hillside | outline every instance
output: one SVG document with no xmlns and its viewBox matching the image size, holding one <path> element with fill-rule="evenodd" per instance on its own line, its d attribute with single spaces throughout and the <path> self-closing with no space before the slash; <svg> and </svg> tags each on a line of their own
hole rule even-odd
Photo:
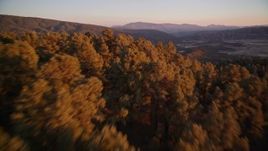
<svg viewBox="0 0 268 151">
<path fill-rule="evenodd" d="M 83 24 L 71 22 L 62 21 L 47 19 L 40 18 L 24 17 L 16 16 L 4 15 L 0 15 L 0 32 L 14 32 L 19 33 L 31 31 L 42 32 L 46 32 L 50 31 L 55 32 L 59 32 L 63 31 L 68 33 L 72 33 L 77 32 L 84 33 L 88 32 L 90 33 L 99 35 L 102 31 L 108 28 L 108 27 L 101 26 L 88 24 Z M 131 35 L 135 38 L 138 38 L 143 37 L 152 41 L 152 42 L 156 42 L 161 41 L 166 42 L 171 41 L 176 42 L 177 38 L 177 37 L 174 36 L 161 31 L 153 30 L 140 30 L 114 29 L 114 31 L 117 35 L 119 32 L 123 32 Z"/>
<path fill-rule="evenodd" d="M 71 22 L 61 21 L 49 19 L 40 18 L 26 17 L 15 16 L 5 15 L 0 15 L 0 32 L 24 32 L 31 31 L 42 32 L 46 32 L 50 31 L 57 32 L 63 31 L 68 33 L 79 32 L 83 33 L 88 32 L 95 34 L 99 34 L 105 29 L 107 29 L 107 27 L 94 25 L 88 24 L 83 24 Z"/>
</svg>

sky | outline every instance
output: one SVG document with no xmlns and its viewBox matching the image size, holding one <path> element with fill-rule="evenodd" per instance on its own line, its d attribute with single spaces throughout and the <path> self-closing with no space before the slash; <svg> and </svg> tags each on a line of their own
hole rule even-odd
<svg viewBox="0 0 268 151">
<path fill-rule="evenodd" d="M 0 14 L 14 15 L 32 17 L 38 17 L 85 23 L 109 26 L 116 25 L 120 25 L 132 22 L 143 22 L 166 23 L 173 23 L 180 24 L 184 23 L 204 25 L 214 24 L 246 26 L 253 25 L 268 25 L 268 0 L 0 0 Z"/>
</svg>

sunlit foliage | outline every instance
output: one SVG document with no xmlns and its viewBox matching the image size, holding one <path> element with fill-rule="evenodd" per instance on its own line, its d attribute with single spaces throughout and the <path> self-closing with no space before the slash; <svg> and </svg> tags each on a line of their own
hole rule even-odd
<svg viewBox="0 0 268 151">
<path fill-rule="evenodd" d="M 194 60 L 177 52 L 176 47 L 172 42 L 155 44 L 143 38 L 135 39 L 128 35 L 115 33 L 111 30 L 105 30 L 100 36 L 78 33 L 69 34 L 65 33 L 41 33 L 31 32 L 22 34 L 0 33 L 0 125 L 0 150 L 89 150 L 120 151 L 131 150 L 170 150 L 193 151 L 240 151 L 259 150 L 264 144 L 267 129 L 268 105 L 268 77 L 267 66 L 256 65 L 244 66 L 236 64 L 215 64 Z"/>
</svg>

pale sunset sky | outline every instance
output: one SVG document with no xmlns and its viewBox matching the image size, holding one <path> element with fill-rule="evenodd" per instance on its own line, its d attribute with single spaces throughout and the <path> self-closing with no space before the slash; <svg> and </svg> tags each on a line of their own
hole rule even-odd
<svg viewBox="0 0 268 151">
<path fill-rule="evenodd" d="M 184 23 L 204 25 L 214 24 L 233 25 L 245 26 L 252 25 L 268 25 L 268 0 L 0 0 L 0 14 L 16 15 L 20 16 L 35 17 L 47 18 L 68 21 L 101 25 L 108 26 L 125 24 L 131 22 L 143 22 L 166 23 L 173 23 L 180 24 Z"/>
</svg>

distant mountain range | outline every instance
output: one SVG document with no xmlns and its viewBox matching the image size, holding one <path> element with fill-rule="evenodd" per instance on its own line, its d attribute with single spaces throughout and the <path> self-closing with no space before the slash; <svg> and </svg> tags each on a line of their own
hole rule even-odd
<svg viewBox="0 0 268 151">
<path fill-rule="evenodd" d="M 124 29 L 124 30 L 128 29 L 135 30 L 156 30 L 168 33 L 188 32 L 205 31 L 209 31 L 224 30 L 237 29 L 242 27 L 237 26 L 233 26 L 217 25 L 213 25 L 203 26 L 192 24 L 172 24 L 168 23 L 162 24 L 151 23 L 141 22 L 134 22 L 136 23 L 131 23 L 121 26 L 114 26 L 113 28 L 121 30 Z"/>
<path fill-rule="evenodd" d="M 268 39 L 268 26 L 262 26 L 244 27 L 232 26 L 216 25 L 202 26 L 190 24 L 159 24 L 138 22 L 136 23 L 132 23 L 125 25 L 112 27 L 112 28 L 116 34 L 122 32 L 131 35 L 136 38 L 143 37 L 153 42 L 164 41 L 162 42 L 172 41 L 175 43 L 185 40 L 203 40 L 207 41 L 220 40 L 248 39 Z M 89 24 L 85 24 L 70 22 L 39 18 L 27 17 L 23 17 L 7 15 L 0 15 L 0 32 L 25 32 L 29 31 L 44 32 L 52 31 L 53 32 L 58 32 L 63 31 L 69 33 L 78 32 L 85 33 L 87 32 L 98 35 L 104 30 L 110 28 L 108 27 Z"/>
</svg>

